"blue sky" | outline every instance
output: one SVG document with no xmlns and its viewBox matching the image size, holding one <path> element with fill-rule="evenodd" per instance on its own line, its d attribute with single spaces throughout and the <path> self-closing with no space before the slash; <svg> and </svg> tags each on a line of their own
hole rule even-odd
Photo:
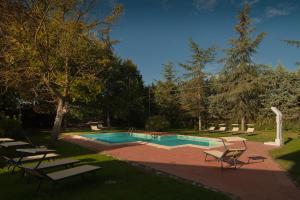
<svg viewBox="0 0 300 200">
<path fill-rule="evenodd" d="M 200 46 L 205 48 L 215 45 L 219 48 L 217 58 L 222 58 L 223 54 L 221 50 L 228 47 L 228 39 L 235 37 L 234 26 L 237 22 L 236 16 L 243 4 L 244 0 L 105 0 L 110 5 L 117 3 L 121 3 L 124 7 L 124 12 L 117 24 L 112 29 L 112 38 L 121 41 L 115 47 L 116 53 L 123 58 L 131 58 L 137 65 L 142 74 L 146 84 L 150 83 L 161 78 L 162 64 L 171 61 L 175 63 L 176 70 L 182 74 L 182 70 L 178 65 L 179 62 L 184 62 L 190 58 L 190 51 L 187 43 L 189 38 L 193 38 Z M 266 32 L 267 34 L 254 58 L 255 62 L 265 64 L 275 65 L 281 63 L 291 70 L 297 69 L 295 62 L 300 60 L 300 49 L 286 45 L 282 40 L 285 39 L 296 39 L 300 40 L 300 0 L 247 0 L 252 6 L 251 16 L 254 20 L 254 24 L 256 27 L 256 34 L 260 32 Z M 218 63 L 214 63 L 207 66 L 206 70 L 213 73 L 217 73 L 223 66 Z"/>
</svg>

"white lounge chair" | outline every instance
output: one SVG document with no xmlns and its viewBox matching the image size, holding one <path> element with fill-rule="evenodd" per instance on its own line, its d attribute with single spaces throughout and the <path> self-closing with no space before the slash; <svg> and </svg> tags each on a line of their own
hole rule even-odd
<svg viewBox="0 0 300 200">
<path fill-rule="evenodd" d="M 97 170 L 101 169 L 101 167 L 92 165 L 83 165 L 75 167 L 74 167 L 67 169 L 57 171 L 48 173 L 43 173 L 39 170 L 27 168 L 26 170 L 26 174 L 31 175 L 39 179 L 39 184 L 37 189 L 39 192 L 41 184 L 44 179 L 49 180 L 53 183 L 53 187 L 55 186 L 57 182 L 62 180 L 68 178 L 80 175 L 81 175 L 82 178 L 84 174 L 95 172 Z"/>
<path fill-rule="evenodd" d="M 78 160 L 67 158 L 64 159 L 59 159 L 54 161 L 44 162 L 36 164 L 20 165 L 19 167 L 25 171 L 29 169 L 43 170 L 60 166 L 69 166 L 67 165 L 73 166 L 75 164 L 81 162 Z"/>
<path fill-rule="evenodd" d="M 248 127 L 246 131 L 246 133 L 254 133 L 255 132 L 255 128 L 253 127 Z"/>
<path fill-rule="evenodd" d="M 13 142 L 14 140 L 15 139 L 7 138 L 0 138 L 0 143 L 7 142 Z"/>
<path fill-rule="evenodd" d="M 224 145 L 225 150 L 224 151 L 214 150 L 210 150 L 204 151 L 205 155 L 205 161 L 207 161 L 207 156 L 210 156 L 216 159 L 217 159 L 217 161 L 221 162 L 221 166 L 223 169 L 223 162 L 225 162 L 229 163 L 229 167 L 233 165 L 236 169 L 236 163 L 238 159 L 247 149 L 247 147 L 245 141 L 246 139 L 238 137 L 224 137 L 222 138 L 221 138 Z M 244 145 L 244 148 L 241 148 L 231 149 L 226 146 L 225 141 L 229 142 L 242 141 Z"/>
<path fill-rule="evenodd" d="M 223 162 L 226 162 L 230 164 L 230 166 L 234 166 L 236 169 L 236 162 L 239 157 L 247 150 L 244 149 L 228 149 L 224 151 L 212 150 L 210 150 L 204 151 L 205 155 L 205 161 L 207 161 L 207 157 L 208 155 L 215 158 L 220 162 L 221 162 L 221 166 L 223 169 Z M 232 162 L 234 163 L 231 163 Z"/>
<path fill-rule="evenodd" d="M 102 124 L 91 124 L 90 127 L 92 131 L 98 131 L 102 130 L 103 126 Z"/>
<path fill-rule="evenodd" d="M 215 131 L 216 127 L 214 126 L 210 126 L 208 129 L 208 131 Z"/>
</svg>

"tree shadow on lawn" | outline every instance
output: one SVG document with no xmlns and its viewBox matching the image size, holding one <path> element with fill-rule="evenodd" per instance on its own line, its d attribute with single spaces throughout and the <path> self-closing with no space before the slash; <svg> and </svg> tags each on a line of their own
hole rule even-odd
<svg viewBox="0 0 300 200">
<path fill-rule="evenodd" d="M 127 163 L 115 160 L 97 161 L 97 159 L 89 159 L 83 164 L 91 164 L 101 166 L 102 168 L 94 174 L 86 175 L 83 179 L 79 176 L 66 179 L 56 184 L 53 192 L 51 189 L 51 184 L 48 182 L 43 183 L 41 192 L 36 193 L 37 184 L 37 180 L 32 180 L 27 184 L 25 180 L 21 179 L 18 173 L 12 174 L 4 173 L 0 170 L 0 189 L 6 192 L 0 194 L 5 199 L 26 199 L 30 200 L 43 199 L 52 199 L 56 200 L 71 199 L 90 199 L 88 200 L 97 199 L 110 200 L 117 199 L 137 199 L 141 200 L 145 199 L 154 200 L 152 199 L 160 200 L 187 199 L 191 200 L 195 199 L 230 199 L 224 195 L 202 188 L 197 187 L 191 184 L 172 179 L 166 176 L 159 176 L 153 173 L 140 168 L 133 167 L 128 164 Z"/>
<path fill-rule="evenodd" d="M 287 140 L 284 141 L 285 146 L 286 145 L 292 141 L 294 139 L 290 137 L 288 137 Z"/>
<path fill-rule="evenodd" d="M 30 200 L 43 199 L 52 199 L 56 200 L 65 199 L 90 199 L 101 199 L 105 200 L 118 199 L 139 199 L 160 200 L 187 199 L 191 200 L 196 199 L 229 199 L 221 193 L 216 193 L 203 188 L 200 188 L 184 181 L 172 179 L 165 175 L 159 175 L 157 170 L 199 183 L 209 187 L 224 191 L 246 199 L 268 199 L 297 199 L 296 196 L 300 195 L 300 191 L 285 182 L 287 177 L 284 172 L 278 171 L 260 170 L 246 169 L 242 168 L 238 169 L 224 169 L 214 166 L 198 166 L 172 163 L 146 162 L 139 162 L 140 165 L 148 167 L 146 168 L 136 168 L 124 162 L 116 160 L 99 160 L 94 153 L 93 155 L 86 155 L 81 164 L 89 164 L 101 166 L 102 168 L 94 174 L 88 175 L 83 178 L 80 176 L 69 178 L 56 184 L 52 192 L 51 185 L 48 181 L 43 183 L 41 192 L 36 193 L 37 184 L 37 180 L 32 180 L 28 183 L 20 177 L 20 173 L 10 174 L 0 171 L 0 189 L 6 192 L 0 194 L 5 199 L 26 199 Z"/>
<path fill-rule="evenodd" d="M 283 148 L 276 150 L 272 151 L 273 156 L 277 159 L 284 168 L 288 171 L 292 178 L 293 179 L 297 182 L 298 187 L 300 187 L 300 140 L 292 140 L 287 143 L 289 144 L 282 147 Z"/>
</svg>

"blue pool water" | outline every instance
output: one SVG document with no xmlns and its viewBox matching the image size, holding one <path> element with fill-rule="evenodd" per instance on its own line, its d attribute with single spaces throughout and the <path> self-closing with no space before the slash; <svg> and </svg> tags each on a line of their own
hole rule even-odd
<svg viewBox="0 0 300 200">
<path fill-rule="evenodd" d="M 127 143 L 136 142 L 146 142 L 165 146 L 174 147 L 182 145 L 196 145 L 204 147 L 212 147 L 217 146 L 221 144 L 220 142 L 209 138 L 205 138 L 190 136 L 178 135 L 156 136 L 146 134 L 136 133 L 101 133 L 97 134 L 87 134 L 81 135 L 84 137 L 111 144 Z"/>
</svg>

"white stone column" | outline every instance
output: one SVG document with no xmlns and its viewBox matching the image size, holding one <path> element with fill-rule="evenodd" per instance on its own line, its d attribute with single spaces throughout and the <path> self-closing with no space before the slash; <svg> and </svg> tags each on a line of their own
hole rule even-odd
<svg viewBox="0 0 300 200">
<path fill-rule="evenodd" d="M 282 133 L 282 115 L 281 111 L 280 111 L 275 107 L 271 107 L 271 109 L 276 115 L 276 137 L 275 142 L 265 142 L 265 144 L 270 145 L 280 146 L 284 144 Z"/>
</svg>

